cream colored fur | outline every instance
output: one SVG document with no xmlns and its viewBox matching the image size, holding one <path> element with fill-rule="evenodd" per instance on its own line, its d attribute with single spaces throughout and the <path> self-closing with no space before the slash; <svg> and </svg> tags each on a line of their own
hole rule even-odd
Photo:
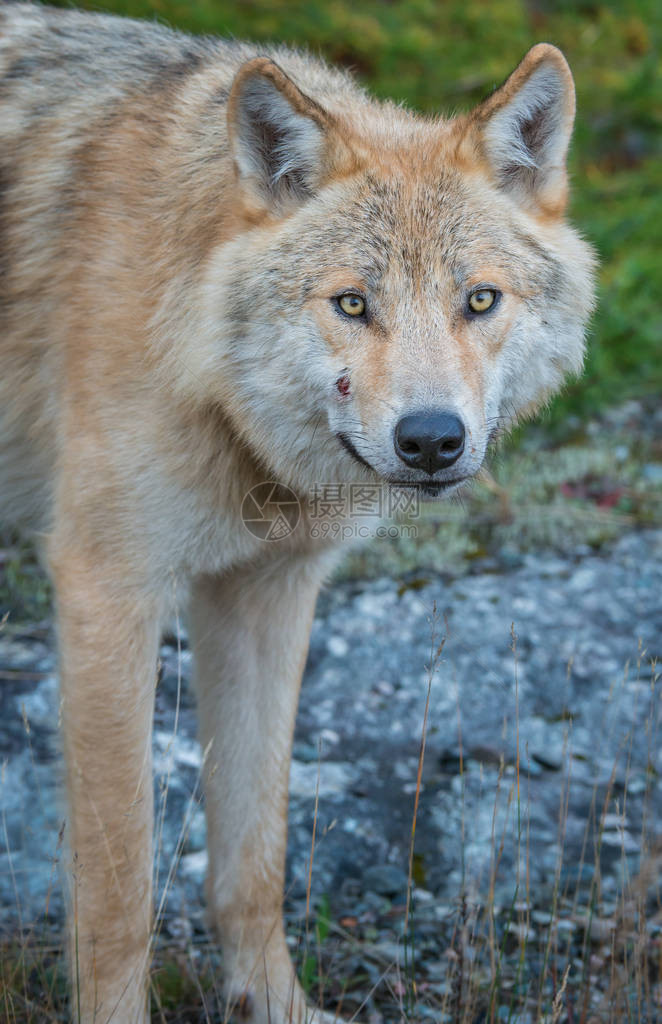
<svg viewBox="0 0 662 1024">
<path fill-rule="evenodd" d="M 388 483 L 431 489 L 424 472 L 404 467 L 394 448 L 394 428 L 402 415 L 430 407 L 452 410 L 466 425 L 467 447 L 453 468 L 437 473 L 433 488 L 451 490 L 478 471 L 494 434 L 542 403 L 582 361 L 584 331 L 593 297 L 591 252 L 565 220 L 566 182 L 564 162 L 574 111 L 572 77 L 560 52 L 545 44 L 532 49 L 504 86 L 470 114 L 453 120 L 426 119 L 369 98 L 350 78 L 303 54 L 185 37 L 150 24 L 9 2 L 0 8 L 0 519 L 33 531 L 44 544 L 56 594 L 69 809 L 73 1017 L 86 1023 L 145 1024 L 152 928 L 152 804 L 151 729 L 159 634 L 173 606 L 190 594 L 209 833 L 209 910 L 223 948 L 227 1000 L 255 1024 L 302 1022 L 307 1010 L 287 952 L 281 918 L 289 760 L 297 698 L 317 591 L 337 556 L 334 546 L 312 538 L 308 492 L 319 483 Z M 269 545 L 250 534 L 240 518 L 243 498 L 254 485 L 271 478 L 294 488 L 302 507 L 302 520 L 289 538 Z M 479 285 L 502 293 L 490 316 L 471 317 L 466 298 Z M 336 297 L 346 291 L 364 294 L 369 312 L 359 323 L 341 314 Z"/>
</svg>

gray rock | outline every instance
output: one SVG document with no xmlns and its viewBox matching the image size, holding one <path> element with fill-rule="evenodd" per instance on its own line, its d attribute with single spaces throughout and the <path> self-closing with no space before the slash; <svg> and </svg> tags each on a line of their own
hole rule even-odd
<svg viewBox="0 0 662 1024">
<path fill-rule="evenodd" d="M 658 463 L 651 463 L 644 466 L 642 472 L 643 477 L 655 485 L 662 485 L 662 464 Z"/>
<path fill-rule="evenodd" d="M 408 879 L 406 873 L 401 869 L 393 865 L 385 864 L 383 865 L 374 865 L 366 869 L 363 873 L 362 880 L 365 888 L 387 897 L 402 897 L 406 895 Z"/>
<path fill-rule="evenodd" d="M 582 849 L 593 852 L 596 836 L 593 806 L 622 815 L 627 790 L 627 822 L 606 828 L 599 867 L 602 891 L 618 902 L 623 852 L 634 873 L 643 822 L 651 836 L 660 831 L 662 816 L 662 747 L 652 742 L 660 715 L 659 682 L 651 688 L 651 660 L 662 657 L 662 530 L 628 534 L 606 552 L 514 557 L 510 571 L 477 571 L 453 582 L 433 574 L 417 589 L 401 590 L 399 580 L 339 583 L 322 594 L 314 624 L 297 725 L 291 783 L 287 890 L 291 906 L 305 900 L 316 787 L 319 774 L 316 843 L 312 873 L 313 901 L 323 894 L 357 912 L 378 913 L 386 900 L 404 898 L 424 710 L 430 685 L 426 748 L 416 830 L 416 884 L 445 907 L 453 907 L 463 887 L 478 902 L 487 891 L 496 843 L 500 851 L 494 887 L 496 905 L 510 906 L 519 868 L 534 893 L 551 893 L 559 864 L 563 886 L 588 888 L 595 875 L 595 863 L 577 867 Z M 0 841 L 0 918 L 8 927 L 41 919 L 47 900 L 51 919 L 62 915 L 63 899 L 55 863 L 64 856 L 57 836 L 66 815 L 56 790 L 62 773 L 57 736 L 58 703 L 53 646 L 28 628 L 14 629 L 10 619 L 0 639 L 0 813 L 7 825 Z M 161 808 L 161 782 L 169 778 L 160 848 L 160 887 L 174 864 L 167 906 L 194 914 L 202 905 L 206 860 L 199 784 L 200 756 L 190 687 L 191 653 L 172 638 L 163 643 L 155 720 L 156 802 Z M 177 735 L 173 737 L 179 677 L 182 681 Z M 430 651 L 444 639 L 440 660 L 430 665 Z M 559 807 L 567 807 L 560 833 Z M 514 623 L 517 640 L 515 658 L 511 628 Z M 516 771 L 519 741 L 519 790 Z"/>
</svg>

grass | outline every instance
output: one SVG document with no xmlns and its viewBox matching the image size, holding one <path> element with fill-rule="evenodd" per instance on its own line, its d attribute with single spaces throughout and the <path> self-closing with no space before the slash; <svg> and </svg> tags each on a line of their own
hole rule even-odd
<svg viewBox="0 0 662 1024">
<path fill-rule="evenodd" d="M 0 617 L 11 610 L 12 621 L 24 619 L 38 620 L 51 614 L 51 587 L 46 575 L 38 563 L 34 547 L 14 530 L 4 530 L 0 529 Z"/>
</svg>

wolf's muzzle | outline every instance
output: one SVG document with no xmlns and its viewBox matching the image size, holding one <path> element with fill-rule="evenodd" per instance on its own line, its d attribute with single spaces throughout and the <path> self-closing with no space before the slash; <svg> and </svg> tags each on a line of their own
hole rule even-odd
<svg viewBox="0 0 662 1024">
<path fill-rule="evenodd" d="M 402 417 L 397 423 L 394 433 L 394 443 L 396 454 L 408 467 L 423 470 L 432 476 L 436 471 L 450 467 L 461 457 L 465 446 L 465 428 L 461 419 L 455 414 L 447 411 L 425 410 Z"/>
</svg>

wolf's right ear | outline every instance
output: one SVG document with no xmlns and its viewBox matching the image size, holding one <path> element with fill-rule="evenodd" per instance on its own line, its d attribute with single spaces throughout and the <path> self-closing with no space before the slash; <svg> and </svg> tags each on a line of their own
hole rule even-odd
<svg viewBox="0 0 662 1024">
<path fill-rule="evenodd" d="M 567 194 L 566 157 L 574 120 L 575 108 L 575 90 L 571 72 L 561 51 L 549 44 L 540 43 L 531 49 L 505 83 L 470 114 L 464 141 L 477 148 L 496 184 L 535 212 L 559 214 L 564 210 Z"/>
<path fill-rule="evenodd" d="M 260 203 L 282 211 L 299 203 L 312 194 L 323 178 L 326 136 L 331 124 L 330 116 L 314 101 L 303 94 L 290 78 L 269 58 L 259 57 L 245 63 L 235 76 L 228 103 L 228 127 L 232 155 L 240 178 Z"/>
</svg>

